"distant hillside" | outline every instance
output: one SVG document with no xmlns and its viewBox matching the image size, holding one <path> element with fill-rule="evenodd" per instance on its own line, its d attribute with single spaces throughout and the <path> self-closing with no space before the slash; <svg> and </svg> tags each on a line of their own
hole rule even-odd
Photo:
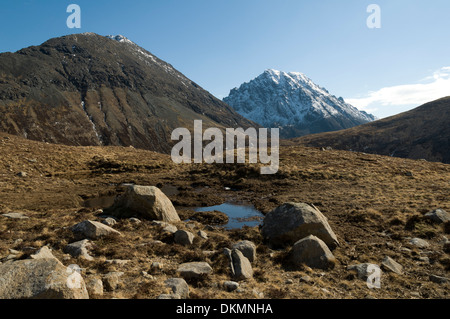
<svg viewBox="0 0 450 319">
<path fill-rule="evenodd" d="M 291 140 L 289 143 L 299 144 L 309 146 L 326 147 L 330 146 L 336 149 L 357 151 L 397 157 L 435 161 L 450 163 L 450 96 L 428 103 L 410 111 L 391 117 L 341 131 L 307 136 Z"/>
<path fill-rule="evenodd" d="M 22 136 L 34 140 L 72 145 L 106 145 L 129 146 L 167 153 L 171 147 L 171 132 L 178 127 L 192 127 L 194 119 L 204 120 L 204 126 L 220 127 L 246 127 L 255 125 L 238 114 L 228 105 L 216 98 L 169 65 L 123 36 L 102 36 L 92 33 L 83 33 L 51 39 L 41 45 L 23 49 L 15 53 L 0 53 L 0 131 Z"/>
</svg>

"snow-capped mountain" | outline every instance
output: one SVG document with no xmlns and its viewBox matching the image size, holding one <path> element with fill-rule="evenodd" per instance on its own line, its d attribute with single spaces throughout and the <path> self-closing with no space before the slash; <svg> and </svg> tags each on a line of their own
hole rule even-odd
<svg viewBox="0 0 450 319">
<path fill-rule="evenodd" d="M 228 97 L 222 100 L 234 108 L 241 115 L 265 127 L 279 127 L 281 136 L 285 138 L 296 137 L 309 134 L 340 130 L 367 123 L 376 119 L 374 116 L 359 110 L 343 100 L 332 95 L 325 89 L 317 85 L 302 73 L 294 72 L 288 73 L 270 69 L 251 81 L 243 84 L 238 88 L 232 89 Z"/>
</svg>

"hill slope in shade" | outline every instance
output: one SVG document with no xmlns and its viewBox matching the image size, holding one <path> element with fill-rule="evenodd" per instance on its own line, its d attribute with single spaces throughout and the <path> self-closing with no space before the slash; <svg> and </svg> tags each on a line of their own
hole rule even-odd
<svg viewBox="0 0 450 319">
<path fill-rule="evenodd" d="M 425 104 L 408 112 L 342 131 L 308 136 L 292 140 L 294 144 L 323 147 L 330 146 L 337 149 L 357 151 L 397 157 L 435 161 L 450 163 L 450 97 L 447 97 Z"/>
<path fill-rule="evenodd" d="M 302 73 L 294 72 L 287 73 L 275 70 L 266 70 L 263 74 L 231 91 L 228 97 L 224 98 L 224 102 L 228 103 L 241 115 L 266 127 L 279 127 L 281 136 L 285 138 L 291 138 L 316 133 L 340 130 L 366 123 L 375 120 L 374 116 L 358 110 L 343 100 L 332 95 L 325 89 L 317 85 Z"/>
<path fill-rule="evenodd" d="M 35 140 L 72 145 L 106 145 L 131 146 L 157 151 L 167 152 L 171 146 L 170 135 L 173 129 L 179 127 L 191 128 L 195 119 L 203 120 L 205 126 L 219 127 L 246 127 L 255 125 L 238 114 L 233 109 L 204 90 L 168 64 L 122 36 L 110 36 L 106 37 L 91 33 L 86 33 L 51 39 L 40 46 L 29 47 L 14 53 L 0 53 L 0 130 Z"/>
</svg>

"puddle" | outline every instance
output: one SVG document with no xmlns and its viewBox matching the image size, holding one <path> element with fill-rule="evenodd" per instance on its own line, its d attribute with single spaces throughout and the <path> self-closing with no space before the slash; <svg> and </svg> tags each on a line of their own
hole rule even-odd
<svg viewBox="0 0 450 319">
<path fill-rule="evenodd" d="M 226 229 L 232 229 L 241 228 L 244 226 L 254 227 L 260 225 L 264 217 L 264 215 L 260 212 L 250 205 L 242 205 L 230 203 L 226 203 L 224 204 L 215 206 L 198 208 L 195 209 L 196 212 L 205 212 L 212 211 L 216 210 L 225 213 L 229 218 L 229 222 L 225 226 Z"/>
</svg>

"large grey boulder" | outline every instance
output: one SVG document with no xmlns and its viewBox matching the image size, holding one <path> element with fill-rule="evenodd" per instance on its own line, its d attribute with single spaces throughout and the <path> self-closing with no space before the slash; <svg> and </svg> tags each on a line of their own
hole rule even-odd
<svg viewBox="0 0 450 319">
<path fill-rule="evenodd" d="M 98 222 L 87 220 L 75 225 L 71 227 L 72 232 L 73 232 L 84 238 L 94 240 L 100 238 L 104 236 L 113 235 L 111 234 L 121 235 L 121 233 L 117 231 L 110 227 Z"/>
<path fill-rule="evenodd" d="M 310 235 L 314 235 L 324 241 L 328 247 L 332 249 L 337 247 L 339 243 L 335 234 L 329 225 L 327 219 L 319 210 L 304 203 L 285 203 L 272 211 L 265 216 L 261 232 L 266 241 L 273 246 L 286 246 L 294 244 L 295 242 Z"/>
<path fill-rule="evenodd" d="M 233 249 L 237 249 L 242 252 L 242 253 L 250 262 L 254 262 L 256 259 L 256 245 L 252 242 L 247 240 L 243 240 L 234 244 L 232 247 Z"/>
<path fill-rule="evenodd" d="M 304 264 L 312 268 L 325 269 L 323 270 L 334 268 L 336 262 L 335 258 L 327 246 L 322 240 L 317 237 L 311 235 L 307 237 L 300 240 L 294 244 L 290 252 L 290 259 L 292 263 L 295 267 L 300 267 Z"/>
<path fill-rule="evenodd" d="M 30 259 L 4 263 L 0 265 L 0 299 L 88 299 L 89 297 L 84 281 L 80 274 L 63 265 L 57 260 L 53 258 L 40 258 L 36 259 Z"/>
<path fill-rule="evenodd" d="M 204 277 L 212 273 L 213 270 L 209 264 L 205 262 L 189 262 L 191 263 L 186 263 L 182 264 L 178 267 L 177 271 L 183 278 L 188 279 L 199 279 Z"/>
<path fill-rule="evenodd" d="M 171 201 L 159 188 L 152 186 L 140 186 L 135 185 L 131 186 L 128 186 L 124 194 L 116 198 L 115 202 L 113 206 L 105 210 L 108 214 L 122 218 L 128 218 L 136 216 L 152 220 L 159 220 L 167 222 L 179 222 L 180 219 Z"/>
</svg>

